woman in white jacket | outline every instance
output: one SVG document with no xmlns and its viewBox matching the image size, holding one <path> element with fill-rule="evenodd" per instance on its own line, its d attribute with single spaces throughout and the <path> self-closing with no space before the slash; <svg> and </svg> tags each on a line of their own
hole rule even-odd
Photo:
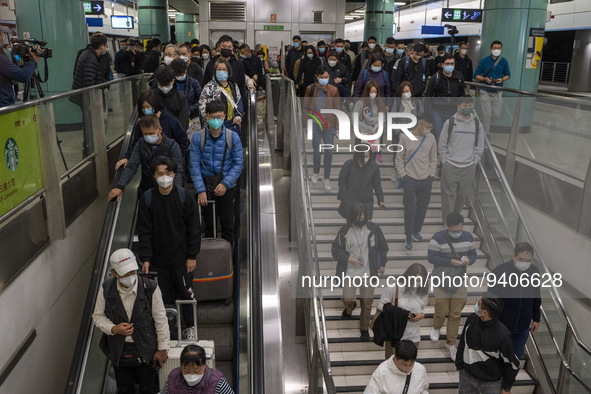
<svg viewBox="0 0 591 394">
<path fill-rule="evenodd" d="M 398 296 L 397 294 L 397 286 L 387 287 L 378 304 L 377 309 L 382 312 L 384 305 L 390 303 L 394 305 L 396 296 L 398 297 L 398 307 L 410 311 L 408 322 L 401 340 L 408 340 L 413 341 L 418 350 L 420 339 L 420 321 L 425 317 L 424 310 L 428 302 L 428 288 L 427 279 L 428 273 L 426 268 L 421 263 L 415 263 L 410 266 L 396 282 L 407 285 L 398 287 Z M 385 358 L 388 359 L 394 354 L 389 340 L 384 342 L 385 351 Z"/>
<path fill-rule="evenodd" d="M 428 383 L 426 367 L 416 361 L 417 355 L 417 349 L 413 342 L 408 340 L 400 340 L 395 346 L 393 356 L 382 362 L 374 372 L 363 394 L 428 394 L 429 383 Z"/>
</svg>

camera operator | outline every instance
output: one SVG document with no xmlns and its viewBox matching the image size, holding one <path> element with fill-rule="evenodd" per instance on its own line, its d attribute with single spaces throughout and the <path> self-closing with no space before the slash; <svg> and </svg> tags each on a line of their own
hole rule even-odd
<svg viewBox="0 0 591 394">
<path fill-rule="evenodd" d="M 30 48 L 29 53 L 31 58 L 22 68 L 14 64 L 9 54 L 8 54 L 1 50 L 0 57 L 0 107 L 11 105 L 15 103 L 15 97 L 12 82 L 14 80 L 25 83 L 31 80 L 35 72 L 40 57 L 36 55 L 32 48 Z M 0 30 L 0 42 L 4 42 L 5 37 L 5 33 Z"/>
</svg>

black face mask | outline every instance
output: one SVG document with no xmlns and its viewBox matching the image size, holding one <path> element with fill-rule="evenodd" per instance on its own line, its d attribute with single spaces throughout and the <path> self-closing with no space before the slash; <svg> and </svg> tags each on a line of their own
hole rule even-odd
<svg viewBox="0 0 591 394">
<path fill-rule="evenodd" d="M 232 50 L 228 49 L 221 49 L 220 53 L 222 57 L 227 58 L 231 57 L 232 55 Z"/>
<path fill-rule="evenodd" d="M 358 220 L 353 222 L 353 225 L 358 228 L 361 228 L 366 225 L 367 221 L 368 220 Z"/>
</svg>

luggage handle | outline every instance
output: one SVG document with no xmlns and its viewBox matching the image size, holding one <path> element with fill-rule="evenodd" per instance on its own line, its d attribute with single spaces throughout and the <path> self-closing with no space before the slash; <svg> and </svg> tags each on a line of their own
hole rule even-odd
<svg viewBox="0 0 591 394">
<path fill-rule="evenodd" d="M 213 215 L 213 230 L 214 238 L 217 238 L 217 223 L 216 208 L 216 204 L 215 200 L 207 200 L 208 205 L 211 204 L 213 208 L 212 217 Z M 200 218 L 203 218 L 202 212 L 201 210 L 202 206 L 198 204 L 199 214 Z"/>
<path fill-rule="evenodd" d="M 192 306 L 194 318 L 195 341 L 198 342 L 197 314 L 197 308 L 196 310 L 197 300 L 176 300 L 177 317 L 177 321 L 178 339 L 177 346 L 181 346 L 182 344 L 187 342 L 182 340 L 181 317 L 181 304 L 191 304 Z M 193 343 L 193 341 L 188 341 L 188 342 Z"/>
</svg>

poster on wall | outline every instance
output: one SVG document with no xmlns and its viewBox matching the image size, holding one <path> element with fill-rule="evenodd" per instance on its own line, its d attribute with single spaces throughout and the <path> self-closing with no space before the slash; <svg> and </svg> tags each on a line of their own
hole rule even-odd
<svg viewBox="0 0 591 394">
<path fill-rule="evenodd" d="M 528 38 L 528 42 L 526 58 L 525 67 L 527 69 L 535 69 L 539 68 L 541 64 L 543 44 L 544 42 L 544 29 L 536 28 L 530 28 L 530 34 Z"/>
<path fill-rule="evenodd" d="M 0 217 L 43 188 L 42 164 L 39 145 L 36 109 L 32 107 L 2 115 L 0 119 L 0 147 L 2 151 L 2 159 L 0 163 Z"/>
</svg>

